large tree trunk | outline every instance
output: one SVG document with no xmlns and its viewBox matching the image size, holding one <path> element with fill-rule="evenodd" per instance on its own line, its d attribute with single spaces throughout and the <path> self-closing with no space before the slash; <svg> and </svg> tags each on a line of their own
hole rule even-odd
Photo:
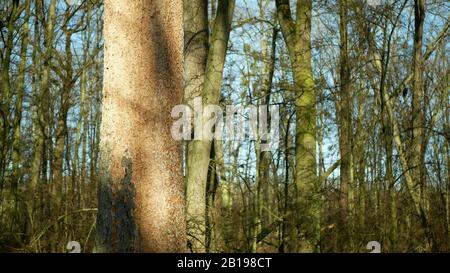
<svg viewBox="0 0 450 273">
<path fill-rule="evenodd" d="M 96 251 L 103 252 L 184 252 L 186 248 L 184 197 L 180 145 L 171 137 L 171 109 L 182 102 L 182 44 L 183 40 L 182 25 L 182 0 L 172 1 L 150 0 L 143 1 L 108 0 L 105 4 L 104 36 L 105 42 L 104 82 L 103 105 L 101 135 L 101 162 L 98 195 L 99 209 L 97 219 Z"/>
</svg>

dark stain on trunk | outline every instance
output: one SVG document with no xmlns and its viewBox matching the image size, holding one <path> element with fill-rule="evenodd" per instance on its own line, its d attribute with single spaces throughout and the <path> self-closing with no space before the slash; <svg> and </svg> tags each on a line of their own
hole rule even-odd
<svg viewBox="0 0 450 273">
<path fill-rule="evenodd" d="M 123 178 L 120 182 L 119 187 L 114 200 L 114 204 L 116 221 L 115 222 L 118 236 L 117 249 L 118 252 L 134 252 L 134 243 L 136 235 L 136 226 L 134 221 L 135 195 L 135 188 L 132 182 L 132 160 L 129 158 L 123 157 L 121 163 L 125 170 L 125 174 Z"/>
<path fill-rule="evenodd" d="M 99 204 L 97 220 L 96 252 L 116 252 L 123 253 L 135 251 L 136 225 L 134 220 L 135 198 L 135 187 L 132 180 L 132 159 L 124 156 L 121 161 L 121 165 L 124 169 L 124 177 L 119 181 L 113 181 L 109 167 L 108 160 L 101 165 L 101 174 L 100 183 L 98 189 L 98 196 Z"/>
</svg>

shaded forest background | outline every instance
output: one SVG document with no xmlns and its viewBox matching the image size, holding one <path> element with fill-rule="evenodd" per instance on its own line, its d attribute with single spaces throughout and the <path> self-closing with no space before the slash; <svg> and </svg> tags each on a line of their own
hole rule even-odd
<svg viewBox="0 0 450 273">
<path fill-rule="evenodd" d="M 369 241 L 380 241 L 383 252 L 450 252 L 450 152 L 449 39 L 449 2 L 442 0 L 392 0 L 373 6 L 364 1 L 310 1 L 260 0 L 237 1 L 219 0 L 193 1 L 189 10 L 185 9 L 185 37 L 198 38 L 190 32 L 189 18 L 194 18 L 199 3 L 206 11 L 206 44 L 210 51 L 225 58 L 216 93 L 203 89 L 204 94 L 213 94 L 220 105 L 280 105 L 280 149 L 263 153 L 257 141 L 214 141 L 206 162 L 207 176 L 200 198 L 203 209 L 200 223 L 190 223 L 190 211 L 198 212 L 197 208 L 187 208 L 189 250 L 197 252 L 367 252 L 366 246 Z M 93 252 L 95 242 L 103 70 L 103 2 L 94 0 L 67 1 L 45 0 L 0 0 L 1 93 L 0 110 L 0 252 L 65 252 L 68 241 L 79 241 L 83 252 Z M 212 41 L 230 35 L 225 51 L 219 52 Z M 184 179 L 189 180 L 187 159 L 191 146 L 185 142 Z M 224 14 L 232 18 L 229 27 L 219 25 Z M 189 52 L 189 42 L 185 41 L 185 52 Z M 188 104 L 190 99 L 185 88 L 185 99 Z M 310 35 L 305 33 L 310 22 Z M 301 138 L 305 131 L 310 138 Z"/>
</svg>

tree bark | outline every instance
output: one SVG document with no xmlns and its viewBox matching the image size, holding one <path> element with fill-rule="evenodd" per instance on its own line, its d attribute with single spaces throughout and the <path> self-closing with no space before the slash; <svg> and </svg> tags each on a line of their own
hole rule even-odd
<svg viewBox="0 0 450 273">
<path fill-rule="evenodd" d="M 186 232 L 184 191 L 181 164 L 181 146 L 171 137 L 171 109 L 182 102 L 182 64 L 183 60 L 182 1 L 171 1 L 149 0 L 144 1 L 108 0 L 105 4 L 104 36 L 105 40 L 104 85 L 101 133 L 101 161 L 98 194 L 99 209 L 97 219 L 96 252 L 186 252 Z"/>
</svg>

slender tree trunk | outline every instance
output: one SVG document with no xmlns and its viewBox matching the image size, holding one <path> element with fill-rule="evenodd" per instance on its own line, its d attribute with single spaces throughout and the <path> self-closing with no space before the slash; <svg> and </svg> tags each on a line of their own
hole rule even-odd
<svg viewBox="0 0 450 273">
<path fill-rule="evenodd" d="M 72 54 L 71 50 L 72 40 L 72 31 L 64 27 L 65 39 L 65 49 L 66 61 L 64 69 L 65 74 L 64 76 L 62 89 L 60 91 L 60 106 L 58 110 L 58 115 L 56 133 L 56 138 L 55 147 L 53 152 L 54 158 L 52 169 L 53 169 L 53 174 L 52 185 L 57 201 L 57 206 L 63 206 L 63 200 L 65 181 L 63 177 L 64 157 L 64 149 L 66 136 L 68 132 L 67 125 L 67 118 L 70 107 L 70 93 L 73 86 Z M 68 20 L 70 15 L 69 10 L 66 10 L 65 18 Z"/>
<path fill-rule="evenodd" d="M 29 215 L 28 233 L 33 234 L 35 223 L 38 219 L 34 215 L 38 215 L 35 210 L 37 202 L 40 198 L 37 189 L 37 182 L 39 175 L 39 165 L 36 171 L 36 161 L 41 159 L 42 153 L 42 145 L 39 145 L 40 138 L 41 128 L 39 127 L 38 116 L 39 94 L 38 84 L 40 77 L 40 73 L 33 68 L 32 77 L 32 96 L 31 111 L 32 133 L 33 144 L 36 146 L 32 157 L 31 168 L 30 172 L 31 172 L 30 182 L 28 186 L 29 197 L 27 203 L 28 217 Z M 39 25 L 38 0 L 35 0 L 34 4 L 36 13 L 34 20 L 34 44 L 40 44 Z M 33 47 L 32 60 L 36 65 L 39 61 L 36 47 Z M 40 158 L 37 158 L 38 154 Z"/>
<path fill-rule="evenodd" d="M 48 123 L 46 120 L 44 111 L 48 111 L 48 107 L 50 79 L 50 65 L 53 49 L 53 38 L 54 24 L 56 17 L 56 0 L 51 0 L 49 8 L 49 14 L 47 20 L 47 27 L 45 33 L 45 51 L 42 57 L 42 64 L 43 66 L 41 80 L 40 78 L 39 94 L 35 94 L 34 110 L 32 114 L 34 115 L 33 124 L 35 147 L 32 160 L 31 173 L 31 187 L 35 188 L 39 180 L 42 164 L 43 153 L 45 153 L 45 137 L 47 133 Z M 42 12 L 43 8 L 42 4 L 37 1 L 36 10 L 37 8 L 36 15 L 38 11 Z"/>
<path fill-rule="evenodd" d="M 295 22 L 292 18 L 288 0 L 276 0 L 277 8 L 278 18 L 289 53 L 293 72 L 293 76 L 296 93 L 296 125 L 295 178 L 297 189 L 297 195 L 296 199 L 298 215 L 297 220 L 299 242 L 298 247 L 300 252 L 312 252 L 320 251 L 320 187 L 316 167 L 316 97 L 313 78 L 311 60 L 311 27 L 312 1 L 297 1 L 297 12 Z"/>
<path fill-rule="evenodd" d="M 205 252 L 205 210 L 206 186 L 210 159 L 211 141 L 205 140 L 192 140 L 188 145 L 187 194 L 186 192 L 187 204 L 187 212 L 190 242 L 194 252 Z M 225 61 L 234 7 L 234 0 L 219 0 L 217 14 L 214 23 L 209 48 L 205 74 L 201 93 L 203 105 L 218 105 L 219 101 Z M 187 95 L 191 96 L 199 93 L 189 88 L 188 86 Z M 204 56 L 204 49 L 200 48 L 199 52 L 200 56 Z M 194 74 L 201 74 L 201 67 L 198 71 L 193 72 Z M 202 19 L 201 28 L 205 27 Z M 203 38 L 199 42 L 204 43 Z M 201 7 L 202 12 L 205 7 Z M 203 113 L 196 113 L 201 115 Z"/>
<path fill-rule="evenodd" d="M 208 17 L 208 2 L 205 0 L 195 0 L 193 1 L 183 1 L 184 22 L 184 101 L 193 109 L 193 100 L 202 95 L 202 90 L 204 85 L 205 73 L 208 51 L 209 34 Z M 195 155 L 198 150 L 198 140 L 192 140 L 187 142 L 187 187 L 186 204 L 188 244 L 193 252 L 205 252 L 206 218 L 205 220 L 206 177 L 203 177 L 204 172 L 199 172 L 198 168 L 209 163 L 209 158 L 202 161 L 198 162 Z"/>
<path fill-rule="evenodd" d="M 219 252 L 225 251 L 225 236 L 224 227 L 226 220 L 223 213 L 223 206 L 224 190 L 227 189 L 225 185 L 228 182 L 225 176 L 223 145 L 222 140 L 218 140 L 214 140 L 215 158 L 215 165 L 216 177 L 218 185 L 217 192 L 217 198 L 215 204 L 215 217 L 216 222 L 214 226 L 214 234 L 216 234 L 217 238 L 215 245 L 216 245 L 216 250 Z"/>
<path fill-rule="evenodd" d="M 340 32 L 340 84 L 339 113 L 338 112 L 340 126 L 339 131 L 339 144 L 341 160 L 340 167 L 340 208 L 342 214 L 340 218 L 340 241 L 339 246 L 342 247 L 341 251 L 347 251 L 349 246 L 351 237 L 351 230 L 349 204 L 349 194 L 351 185 L 352 147 L 353 138 L 352 127 L 352 95 L 350 89 L 350 81 L 351 73 L 349 64 L 348 39 L 348 22 L 347 15 L 348 11 L 347 0 L 340 0 L 339 6 L 340 8 L 340 22 L 339 26 Z"/>
<path fill-rule="evenodd" d="M 226 172 L 225 171 L 223 145 L 222 141 L 216 139 L 215 144 L 216 154 L 217 169 L 220 186 L 221 199 L 221 219 L 222 223 L 221 227 L 221 231 L 223 243 L 222 250 L 225 251 L 229 251 L 228 245 L 230 245 L 232 228 L 232 183 L 233 179 L 225 176 Z"/>
<path fill-rule="evenodd" d="M 215 146 L 222 140 L 215 140 L 212 142 L 211 155 L 211 161 L 210 168 L 208 174 L 208 183 L 206 189 L 206 206 L 205 217 L 206 221 L 205 246 L 205 252 L 209 253 L 217 251 L 217 235 L 216 231 L 217 219 L 216 215 L 219 210 L 217 206 L 216 198 L 217 194 L 217 190 L 219 187 L 219 178 L 218 165 L 216 153 L 217 150 Z"/>
<path fill-rule="evenodd" d="M 252 248 L 252 252 L 256 253 L 258 245 L 258 237 L 263 227 L 268 221 L 263 216 L 263 206 L 268 207 L 269 205 L 268 200 L 264 197 L 268 195 L 269 179 L 270 155 L 271 157 L 270 151 L 261 150 L 261 139 L 267 138 L 267 136 L 260 135 L 256 151 L 257 161 L 256 188 L 256 209 L 255 228 Z M 268 38 L 263 38 L 261 45 L 263 53 L 262 57 L 265 63 L 263 72 L 262 83 L 262 89 L 258 96 L 261 97 L 261 105 L 264 107 L 269 107 L 272 89 L 273 79 L 275 68 L 276 41 L 277 37 L 277 29 L 274 29 L 271 38 L 270 49 L 267 43 Z M 270 112 L 267 112 L 268 125 L 271 119 Z M 268 129 L 265 134 L 271 134 Z M 262 7 L 261 9 L 261 15 L 262 13 Z M 259 126 L 263 126 L 261 123 Z"/>
<path fill-rule="evenodd" d="M 14 195 L 17 196 L 17 189 L 22 177 L 21 164 L 22 166 L 21 143 L 21 132 L 22 110 L 23 99 L 25 91 L 25 77 L 27 62 L 27 51 L 29 39 L 29 23 L 28 23 L 30 16 L 30 1 L 28 0 L 24 2 L 26 13 L 24 21 L 20 54 L 19 73 L 17 81 L 17 91 L 15 105 L 15 111 L 13 125 L 13 137 L 12 164 L 13 162 L 12 171 L 12 177 L 13 181 Z"/>
<path fill-rule="evenodd" d="M 444 147 L 445 147 L 447 167 L 446 193 L 446 210 L 447 230 L 448 246 L 450 249 L 450 107 L 446 107 L 445 112 L 444 110 L 445 116 L 444 131 L 447 132 L 447 138 L 446 136 Z M 448 90 L 443 92 L 448 95 L 446 95 L 447 105 L 449 105 L 450 104 L 450 100 Z"/>
<path fill-rule="evenodd" d="M 89 127 L 88 116 L 89 108 L 86 107 L 86 101 L 87 85 L 89 68 L 84 63 L 83 66 L 80 78 L 80 106 L 76 129 L 74 153 L 73 181 L 77 189 L 77 197 L 73 196 L 80 209 L 84 203 L 83 197 L 84 195 L 84 189 L 86 174 L 86 157 L 88 125 Z M 91 16 L 91 6 L 87 4 L 86 17 L 85 21 L 87 30 L 85 37 L 83 35 L 83 59 L 88 60 L 89 44 L 90 46 L 91 26 L 90 22 Z M 80 145 L 81 147 L 81 166 L 80 163 L 80 159 L 79 155 Z M 90 150 L 94 150 L 92 146 Z"/>
<path fill-rule="evenodd" d="M 288 219 L 287 215 L 288 211 L 289 186 L 290 159 L 289 156 L 289 142 L 290 144 L 289 135 L 291 119 L 290 117 L 287 121 L 286 128 L 284 143 L 285 165 L 285 174 L 283 186 L 283 203 L 282 207 L 283 215 L 282 223 L 280 228 L 281 234 L 281 243 L 279 247 L 279 252 L 284 253 L 288 251 Z"/>
<path fill-rule="evenodd" d="M 316 97 L 312 75 L 311 56 L 311 19 L 312 1 L 297 1 L 297 8 L 298 32 L 299 38 L 295 47 L 295 52 L 296 60 L 293 65 L 294 77 L 294 81 L 296 88 L 296 154 L 295 158 L 296 166 L 295 179 L 298 193 L 297 196 L 298 209 L 302 212 L 299 219 L 300 231 L 302 238 L 298 247 L 301 252 L 312 252 L 320 251 L 320 187 L 316 171 Z"/>
<path fill-rule="evenodd" d="M 1 115 L 3 128 L 2 128 L 2 140 L 0 143 L 0 175 L 3 182 L 6 173 L 8 152 L 10 147 L 9 139 L 10 121 L 9 110 L 11 98 L 11 87 L 10 70 L 14 45 L 15 27 L 15 22 L 18 17 L 19 5 L 19 1 L 13 1 L 9 7 L 10 11 L 6 19 L 6 26 L 8 35 L 4 41 L 4 54 L 2 57 L 1 83 L 2 93 L 0 113 Z"/>
<path fill-rule="evenodd" d="M 411 150 L 412 154 L 410 162 L 412 172 L 413 186 L 412 190 L 417 192 L 418 198 L 420 203 L 421 211 L 419 215 L 424 225 L 428 225 L 425 214 L 424 202 L 425 194 L 425 171 L 426 171 L 424 163 L 425 151 L 423 145 L 425 138 L 425 120 L 424 109 L 425 105 L 424 98 L 424 94 L 422 78 L 423 68 L 423 54 L 422 50 L 423 34 L 423 30 L 425 18 L 425 0 L 415 0 L 414 4 L 415 18 L 415 22 L 413 60 L 413 95 L 411 116 L 412 118 L 412 139 Z M 426 231 L 428 240 L 431 240 L 429 232 Z M 425 230 L 429 230 L 426 226 Z"/>
</svg>

